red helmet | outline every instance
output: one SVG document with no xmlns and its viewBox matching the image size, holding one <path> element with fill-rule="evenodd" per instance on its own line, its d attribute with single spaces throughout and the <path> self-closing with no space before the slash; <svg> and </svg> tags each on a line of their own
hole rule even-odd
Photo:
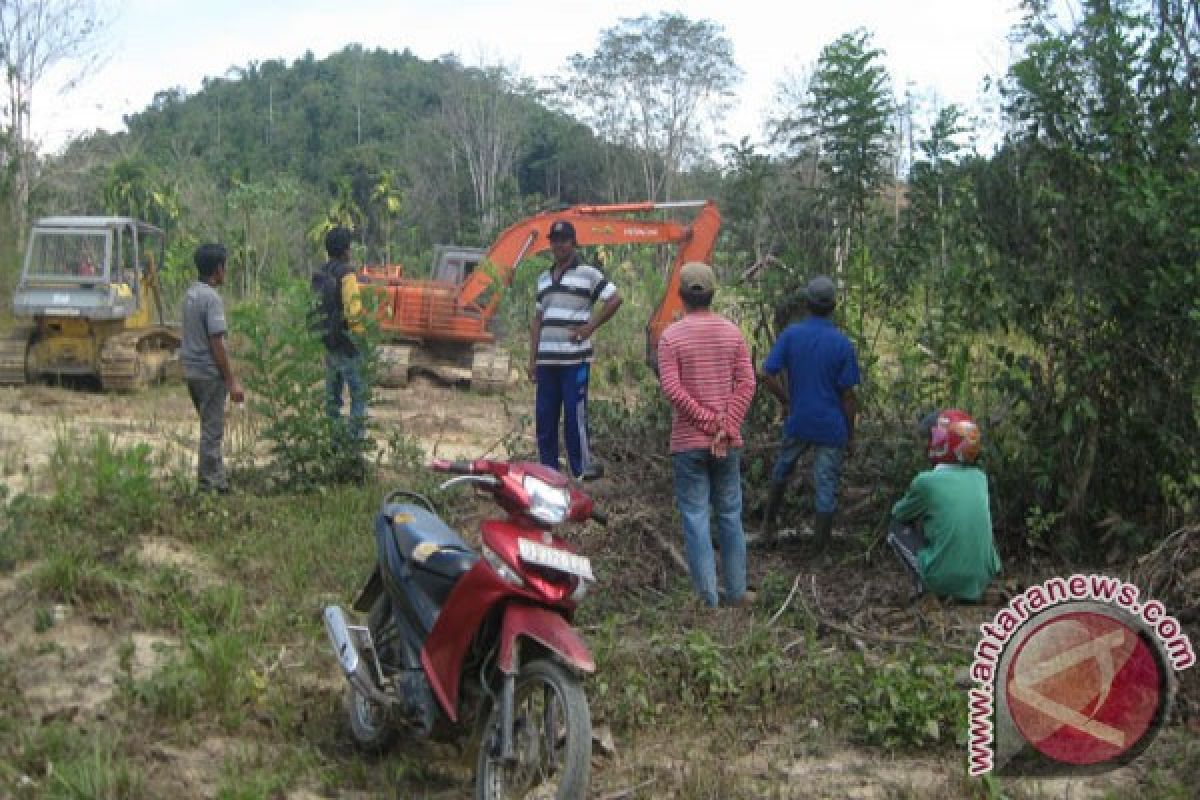
<svg viewBox="0 0 1200 800">
<path fill-rule="evenodd" d="M 957 409 L 947 409 L 938 413 L 929 435 L 928 457 L 934 463 L 962 463 L 967 464 L 974 463 L 981 451 L 981 434 L 977 425 L 967 413 Z"/>
</svg>

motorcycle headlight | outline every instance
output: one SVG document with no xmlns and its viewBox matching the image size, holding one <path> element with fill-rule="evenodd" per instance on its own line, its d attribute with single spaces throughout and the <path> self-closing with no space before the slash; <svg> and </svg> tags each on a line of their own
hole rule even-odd
<svg viewBox="0 0 1200 800">
<path fill-rule="evenodd" d="M 521 576 L 517 573 L 494 551 L 486 545 L 482 545 L 482 555 L 487 562 L 504 581 L 519 587 L 525 587 L 525 582 Z"/>
<path fill-rule="evenodd" d="M 540 522 L 550 525 L 556 525 L 562 523 L 566 518 L 570 503 L 570 494 L 567 489 L 553 487 L 538 478 L 531 476 L 525 476 L 523 486 L 530 499 L 529 515 Z"/>
</svg>

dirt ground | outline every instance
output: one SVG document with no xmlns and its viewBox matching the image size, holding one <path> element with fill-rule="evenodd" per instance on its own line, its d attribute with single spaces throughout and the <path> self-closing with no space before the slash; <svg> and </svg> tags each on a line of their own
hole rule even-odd
<svg viewBox="0 0 1200 800">
<path fill-rule="evenodd" d="M 0 387 L 0 481 L 8 484 L 11 493 L 40 488 L 32 484 L 60 445 L 77 448 L 98 430 L 110 434 L 117 445 L 124 447 L 141 442 L 148 443 L 165 465 L 190 467 L 195 458 L 199 424 L 184 387 L 178 383 L 153 388 L 135 395 L 107 394 L 88 388 L 60 388 L 48 386 Z M 379 389 L 370 413 L 377 439 L 385 443 L 391 430 L 401 430 L 419 443 L 426 457 L 461 458 L 506 454 L 514 443 L 518 450 L 532 450 L 533 445 L 522 422 L 532 404 L 524 401 L 520 387 L 506 397 L 484 396 L 443 386 L 418 376 L 406 390 Z M 246 407 L 231 406 L 227 418 L 226 457 L 231 462 L 253 457 L 254 430 L 259 424 Z"/>
<path fill-rule="evenodd" d="M 67 719 L 80 721 L 106 715 L 124 662 L 137 678 L 151 674 L 180 644 L 168 637 L 142 631 L 120 640 L 103 619 L 83 618 L 67 606 L 56 607 L 54 625 L 40 623 L 22 585 L 32 567 L 26 565 L 0 578 L 0 656 L 20 664 L 16 677 L 21 691 L 40 720 Z M 172 464 L 191 465 L 197 433 L 196 419 L 183 387 L 175 384 L 130 396 L 42 386 L 0 390 L 0 480 L 14 491 L 39 488 L 33 483 L 57 447 L 76 447 L 96 430 L 108 431 L 121 443 L 148 442 Z M 531 452 L 529 387 L 518 387 L 506 397 L 482 396 L 418 380 L 406 390 L 383 391 L 370 410 L 378 426 L 396 424 L 419 441 L 425 455 L 451 458 Z M 839 748 L 821 754 L 780 758 L 787 748 L 767 745 L 732 765 L 749 779 L 777 778 L 785 797 L 874 798 L 943 795 L 962 767 L 944 758 L 889 759 L 877 751 Z M 161 746 L 153 755 L 179 782 L 178 800 L 214 797 L 225 754 L 247 745 L 234 740 L 207 739 L 186 751 Z M 678 740 L 654 743 L 651 735 L 632 752 L 618 743 L 604 771 L 650 764 L 662 775 L 683 771 L 688 750 L 711 750 L 700 731 L 695 742 L 683 747 Z M 177 540 L 153 538 L 140 541 L 136 556 L 149 565 L 173 565 L 201 585 L 219 584 L 224 579 L 206 559 Z M 1136 781 L 1135 772 L 1125 770 L 1088 781 L 1043 781 L 1022 787 L 1028 795 L 1060 798 L 1102 797 L 1107 790 Z M 313 681 L 323 685 L 338 681 L 332 659 L 319 665 L 299 659 L 287 667 L 314 670 Z M 231 456 L 240 448 L 237 414 L 230 421 Z M 972 627 L 982 619 L 947 617 L 943 624 Z M 291 793 L 292 800 L 320 797 L 309 789 Z M 652 797 L 644 791 L 625 794 L 609 792 L 606 797 Z M 873 617 L 861 621 L 887 627 L 893 621 Z M 856 586 L 854 575 L 836 579 Z"/>
</svg>

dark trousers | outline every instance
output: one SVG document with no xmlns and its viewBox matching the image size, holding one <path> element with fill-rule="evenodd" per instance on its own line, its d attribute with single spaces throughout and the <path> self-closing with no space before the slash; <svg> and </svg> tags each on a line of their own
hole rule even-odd
<svg viewBox="0 0 1200 800">
<path fill-rule="evenodd" d="M 224 380 L 219 378 L 187 379 L 188 392 L 200 419 L 200 436 L 197 469 L 199 487 L 203 490 L 227 490 L 228 484 L 222 457 L 222 443 L 223 439 L 226 401 L 228 393 Z"/>
<path fill-rule="evenodd" d="M 918 554 L 925 545 L 922 526 L 920 520 L 905 522 L 893 519 L 890 524 L 887 542 L 890 547 L 903 564 L 915 582 L 916 593 L 920 594 L 924 592 L 924 587 L 920 572 Z"/>
<path fill-rule="evenodd" d="M 587 430 L 587 399 L 589 376 L 589 365 L 585 363 L 559 366 L 538 365 L 536 369 L 537 378 L 535 408 L 535 424 L 540 463 L 559 470 L 559 421 L 565 415 L 564 435 L 570 472 L 576 477 L 581 477 L 591 462 Z"/>
</svg>

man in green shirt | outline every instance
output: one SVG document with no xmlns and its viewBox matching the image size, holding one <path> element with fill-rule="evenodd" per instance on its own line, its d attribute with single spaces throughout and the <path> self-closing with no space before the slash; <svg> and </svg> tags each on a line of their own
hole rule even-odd
<svg viewBox="0 0 1200 800">
<path fill-rule="evenodd" d="M 1000 570 L 1000 561 L 994 546 L 986 474 L 974 464 L 980 451 L 980 431 L 970 416 L 958 409 L 947 409 L 925 418 L 921 426 L 928 440 L 928 455 L 934 468 L 917 473 L 903 497 L 894 505 L 888 543 L 914 576 L 918 595 L 927 592 L 973 602 L 979 600 L 988 584 Z"/>
</svg>

